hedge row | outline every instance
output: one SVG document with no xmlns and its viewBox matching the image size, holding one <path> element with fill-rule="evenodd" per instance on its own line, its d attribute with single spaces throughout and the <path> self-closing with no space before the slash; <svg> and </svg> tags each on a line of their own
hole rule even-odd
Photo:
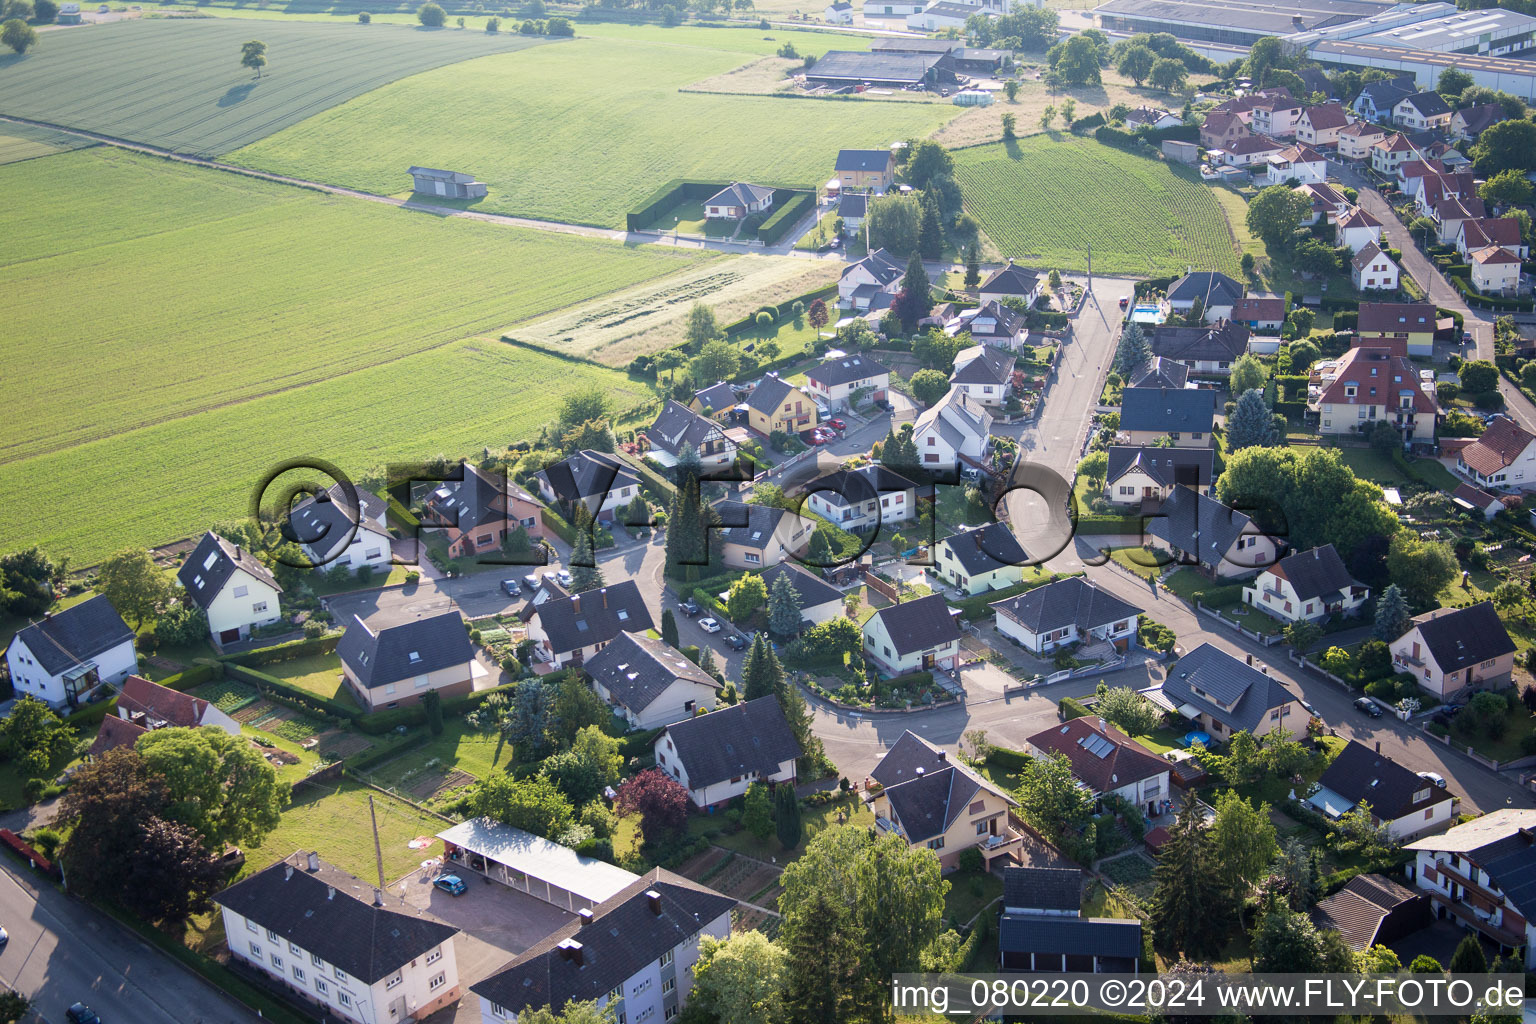
<svg viewBox="0 0 1536 1024">
<path fill-rule="evenodd" d="M 299 710 L 305 710 L 344 718 L 355 721 L 362 717 L 363 712 L 356 707 L 316 695 L 276 677 L 247 666 L 233 662 L 226 662 L 224 666 L 225 674 L 229 678 L 255 686 L 264 696 L 285 698 L 302 706 Z"/>
<path fill-rule="evenodd" d="M 707 199 L 724 187 L 725 183 L 696 182 L 675 179 L 666 183 L 641 208 L 626 215 L 627 230 L 633 232 L 650 228 L 658 216 L 686 201 Z"/>
<path fill-rule="evenodd" d="M 1032 758 L 1025 752 L 998 746 L 989 746 L 986 760 L 988 764 L 1000 767 L 1007 771 L 1021 771 Z"/>
<path fill-rule="evenodd" d="M 1069 721 L 1077 718 L 1089 716 L 1090 712 L 1088 708 L 1077 700 L 1070 697 L 1062 697 L 1058 703 L 1059 709 L 1059 715 L 1062 721 Z"/>
<path fill-rule="evenodd" d="M 565 543 L 574 547 L 576 534 L 574 527 L 552 509 L 546 506 L 540 510 L 541 519 L 544 526 L 551 530 Z"/>
<path fill-rule="evenodd" d="M 719 601 L 715 594 L 702 588 L 696 587 L 693 592 L 694 600 L 704 609 L 722 621 L 729 621 L 728 612 L 724 604 Z"/>
<path fill-rule="evenodd" d="M 228 664 L 243 666 L 252 666 L 272 664 L 320 654 L 328 654 L 334 652 L 340 640 L 340 634 L 332 634 L 316 638 L 307 638 L 236 654 L 221 656 L 220 660 Z"/>
<path fill-rule="evenodd" d="M 1482 294 L 1472 287 L 1469 282 L 1458 276 L 1448 276 L 1449 280 L 1458 291 L 1470 303 L 1477 303 L 1496 310 L 1531 311 L 1536 304 L 1532 299 L 1507 298 Z"/>
<path fill-rule="evenodd" d="M 621 453 L 620 458 L 633 469 L 644 485 L 650 499 L 664 508 L 669 508 L 676 491 L 675 485 L 656 472 L 651 466 L 640 459 L 631 458 Z"/>
<path fill-rule="evenodd" d="M 928 670 L 920 670 L 893 677 L 887 681 L 886 686 L 892 688 L 897 687 L 919 689 L 933 686 L 933 673 Z"/>
<path fill-rule="evenodd" d="M 815 192 L 787 189 L 776 189 L 773 196 L 774 211 L 757 229 L 757 239 L 767 245 L 774 245 L 814 206 L 816 198 Z"/>
</svg>

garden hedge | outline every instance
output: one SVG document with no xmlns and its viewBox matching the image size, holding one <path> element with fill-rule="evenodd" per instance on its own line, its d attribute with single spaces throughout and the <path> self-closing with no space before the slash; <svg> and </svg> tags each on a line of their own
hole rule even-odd
<svg viewBox="0 0 1536 1024">
<path fill-rule="evenodd" d="M 227 664 L 249 667 L 277 663 L 315 655 L 333 653 L 339 642 L 340 633 L 314 638 L 307 638 L 236 654 L 221 656 L 220 660 Z"/>
<path fill-rule="evenodd" d="M 766 245 L 774 245 L 815 206 L 816 194 L 811 191 L 787 189 L 775 189 L 773 198 L 774 210 L 757 229 L 755 237 Z"/>
<path fill-rule="evenodd" d="M 1077 700 L 1070 697 L 1063 697 L 1058 701 L 1059 716 L 1062 721 L 1068 721 L 1089 715 L 1089 709 Z"/>
<path fill-rule="evenodd" d="M 988 746 L 986 763 L 1002 768 L 1007 771 L 1021 771 L 1032 758 L 1026 753 L 1020 751 L 998 746 Z"/>
<path fill-rule="evenodd" d="M 666 183 L 640 208 L 626 215 L 627 230 L 632 232 L 650 229 L 659 215 L 687 201 L 707 199 L 725 187 L 727 183 L 687 181 L 675 179 Z"/>
<path fill-rule="evenodd" d="M 540 509 L 540 514 L 543 524 L 556 534 L 563 541 L 568 545 L 575 546 L 575 528 L 552 509 L 548 507 Z"/>
</svg>

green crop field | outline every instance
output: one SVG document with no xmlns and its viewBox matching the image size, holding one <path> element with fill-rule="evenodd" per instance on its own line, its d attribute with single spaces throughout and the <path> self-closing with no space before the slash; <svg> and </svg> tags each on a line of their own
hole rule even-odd
<svg viewBox="0 0 1536 1024">
<path fill-rule="evenodd" d="M 10 53 L 0 58 L 0 113 L 86 130 L 198 155 L 218 155 L 247 144 L 389 82 L 450 63 L 536 45 L 538 38 L 378 25 L 269 22 L 258 25 L 233 19 L 138 20 L 46 33 L 24 59 Z M 241 43 L 256 38 L 268 43 L 269 67 L 260 80 L 239 63 Z M 415 161 L 403 156 L 395 161 L 396 188 L 410 185 L 403 172 Z"/>
<path fill-rule="evenodd" d="M 63 132 L 31 125 L 0 121 L 0 164 L 11 163 L 70 150 L 88 147 L 95 144 L 88 140 Z"/>
<path fill-rule="evenodd" d="M 0 287 L 19 297 L 5 329 L 13 359 L 0 387 L 8 425 L 0 455 L 0 533 L 15 547 L 39 541 L 86 562 L 124 545 L 167 542 L 244 512 L 252 487 L 267 467 L 289 457 L 313 454 L 355 473 L 392 460 L 476 450 L 522 438 L 547 420 L 565 393 L 592 384 L 610 391 L 620 409 L 648 400 L 648 390 L 621 373 L 512 346 L 493 338 L 501 328 L 710 259 L 699 253 L 618 244 L 405 211 L 263 183 L 100 147 L 0 167 L 0 184 L 12 204 L 7 233 L 0 233 Z M 75 201 L 61 205 L 52 198 L 59 180 L 72 182 Z"/>
<path fill-rule="evenodd" d="M 1209 189 L 1189 172 L 1172 170 L 1168 164 L 1105 146 L 1090 139 L 1037 136 L 1011 143 L 980 146 L 956 152 L 957 173 L 966 205 L 1000 251 L 1028 263 L 1065 270 L 1085 271 L 1090 244 L 1094 272 L 1113 275 L 1153 275 L 1183 272 L 1187 266 L 1237 273 L 1239 255 L 1225 217 Z"/>
<path fill-rule="evenodd" d="M 745 63 L 742 51 L 716 46 L 755 47 L 769 53 L 792 33 L 716 29 L 654 29 L 642 39 L 622 37 L 585 38 L 436 69 L 376 90 L 232 154 L 230 160 L 247 166 L 390 194 L 402 191 L 401 165 L 413 163 L 467 170 L 489 185 L 489 195 L 476 209 L 606 226 L 622 226 L 625 213 L 641 205 L 670 179 L 745 180 L 776 185 L 812 186 L 828 178 L 840 147 L 884 147 L 897 140 L 927 135 L 958 113 L 958 108 L 935 104 L 784 99 L 762 96 L 679 93 L 678 88 Z M 823 52 L 846 43 L 832 36 L 801 34 L 795 45 L 803 52 Z"/>
</svg>

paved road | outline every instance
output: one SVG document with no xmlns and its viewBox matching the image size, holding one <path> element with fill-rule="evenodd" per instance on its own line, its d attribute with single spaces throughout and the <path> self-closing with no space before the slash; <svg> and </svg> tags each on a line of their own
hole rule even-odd
<svg viewBox="0 0 1536 1024">
<path fill-rule="evenodd" d="M 248 1024 L 258 1017 L 91 907 L 48 886 L 40 886 L 8 858 L 0 862 L 0 921 L 11 936 L 0 957 L 0 981 L 29 996 L 48 1024 L 62 1024 L 67 1005 L 83 1000 L 111 1024 Z"/>
</svg>

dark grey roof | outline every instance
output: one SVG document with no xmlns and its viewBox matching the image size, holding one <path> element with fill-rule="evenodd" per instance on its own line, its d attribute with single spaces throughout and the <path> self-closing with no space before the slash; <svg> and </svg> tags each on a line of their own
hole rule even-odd
<svg viewBox="0 0 1536 1024">
<path fill-rule="evenodd" d="M 727 707 L 666 727 L 663 735 L 670 738 L 692 789 L 701 790 L 708 786 L 753 772 L 766 777 L 776 773 L 782 762 L 798 759 L 803 753 L 776 698 L 771 695 Z"/>
<path fill-rule="evenodd" d="M 241 570 L 278 591 L 282 591 L 270 570 L 249 551 L 209 530 L 188 556 L 178 571 L 178 580 L 195 603 L 206 610 L 220 592 L 224 585 L 237 570 Z"/>
<path fill-rule="evenodd" d="M 310 871 L 305 853 L 301 850 L 240 881 L 213 897 L 214 901 L 322 959 L 370 986 L 453 938 L 459 931 L 389 893 L 382 897 L 383 906 L 373 906 L 375 887 L 320 859 L 317 870 Z"/>
<path fill-rule="evenodd" d="M 1351 800 L 1354 804 L 1369 803 L 1376 817 L 1389 821 L 1422 811 L 1439 802 L 1451 799 L 1450 794 L 1421 777 L 1417 773 L 1355 740 L 1350 740 L 1319 778 L 1320 785 Z"/>
<path fill-rule="evenodd" d="M 1170 669 L 1163 683 L 1163 694 L 1177 707 L 1187 702 L 1235 730 L 1252 731 L 1263 722 L 1268 712 L 1300 700 L 1275 678 L 1207 643 L 1203 643 L 1177 661 Z"/>
<path fill-rule="evenodd" d="M 1189 369 L 1185 364 L 1160 356 L 1154 356 L 1132 371 L 1127 387 L 1146 387 L 1182 389 L 1188 381 Z"/>
<path fill-rule="evenodd" d="M 727 204 L 752 205 L 772 196 L 773 189 L 742 182 L 733 182 L 706 201 L 705 205 L 722 205 Z"/>
<path fill-rule="evenodd" d="M 905 54 L 832 50 L 824 54 L 806 73 L 808 79 L 847 82 L 899 83 L 906 84 L 923 82 L 930 70 L 946 55 L 936 54 Z"/>
<path fill-rule="evenodd" d="M 702 408 L 706 408 L 715 413 L 735 406 L 737 402 L 735 391 L 730 384 L 722 381 L 696 392 L 695 400 L 699 402 Z"/>
<path fill-rule="evenodd" d="M 981 575 L 1009 565 L 1022 566 L 1028 562 L 1028 556 L 1007 523 L 993 522 L 979 528 L 961 531 L 941 541 L 969 576 Z"/>
<path fill-rule="evenodd" d="M 1456 113 L 1460 114 L 1467 131 L 1474 136 L 1494 124 L 1506 119 L 1506 115 L 1501 104 L 1487 103 L 1467 107 L 1459 109 Z"/>
<path fill-rule="evenodd" d="M 951 764 L 931 772 L 926 771 L 914 778 L 885 788 L 883 794 L 889 799 L 891 811 L 909 843 L 921 843 L 945 833 L 967 808 L 982 787 L 975 777 Z"/>
<path fill-rule="evenodd" d="M 1216 404 L 1214 391 L 1207 389 L 1178 389 L 1131 387 L 1123 390 L 1121 406 L 1121 429 L 1127 431 L 1138 430 L 1162 433 L 1175 432 L 1209 432 L 1214 424 Z"/>
<path fill-rule="evenodd" d="M 883 171 L 887 169 L 893 158 L 891 151 L 884 149 L 867 150 L 851 149 L 839 150 L 835 167 L 836 171 L 868 172 Z"/>
<path fill-rule="evenodd" d="M 1025 315 L 994 300 L 989 300 L 981 306 L 965 325 L 974 340 L 982 341 L 992 339 L 1002 339 L 1010 341 L 1025 329 L 1026 319 Z M 1010 372 L 1016 357 L 1010 353 L 1006 361 Z M 979 321 L 992 321 L 983 324 Z"/>
<path fill-rule="evenodd" d="M 1108 451 L 1106 482 L 1111 485 L 1132 469 L 1137 469 L 1164 486 L 1179 484 L 1205 489 L 1212 484 L 1215 451 L 1208 448 L 1177 448 L 1122 446 L 1111 446 Z"/>
<path fill-rule="evenodd" d="M 782 406 L 786 399 L 798 389 L 782 378 L 775 375 L 769 375 L 762 379 L 747 398 L 745 403 L 751 408 L 765 414 L 772 414 Z M 809 404 L 812 400 L 806 395 L 805 400 Z"/>
<path fill-rule="evenodd" d="M 1485 601 L 1466 608 L 1450 610 L 1437 614 L 1417 617 L 1414 621 L 1429 652 L 1443 672 L 1448 673 L 1512 653 L 1516 648 L 1491 602 Z"/>
<path fill-rule="evenodd" d="M 981 351 L 970 353 L 964 363 L 958 363 L 950 378 L 951 382 L 956 384 L 1005 385 L 1010 382 L 1016 358 L 1011 352 L 989 345 L 976 345 Z"/>
<path fill-rule="evenodd" d="M 799 596 L 801 609 L 805 609 L 833 601 L 841 601 L 843 597 L 842 593 L 822 579 L 789 562 L 781 562 L 762 571 L 760 575 L 770 594 L 774 584 L 780 575 L 787 576 Z"/>
<path fill-rule="evenodd" d="M 335 649 L 343 663 L 353 671 L 362 687 L 370 689 L 466 663 L 473 659 L 473 650 L 463 619 L 456 610 L 374 631 L 356 616 Z"/>
<path fill-rule="evenodd" d="M 864 193 L 852 192 L 846 192 L 840 195 L 838 207 L 838 213 L 839 217 L 861 219 L 866 215 L 868 204 L 868 195 Z"/>
<path fill-rule="evenodd" d="M 1024 297 L 1033 293 L 1037 287 L 1041 273 L 1014 263 L 1010 260 L 1007 264 L 990 274 L 980 286 L 979 292 L 984 293 L 996 292 L 1020 297 Z"/>
<path fill-rule="evenodd" d="M 569 1002 L 599 1000 L 663 954 L 696 935 L 707 925 L 736 906 L 736 900 L 659 867 L 593 909 L 593 920 L 572 919 L 489 977 L 470 986 L 470 991 L 514 1014 L 548 1005 L 558 1014 Z"/>
<path fill-rule="evenodd" d="M 12 641 L 22 641 L 42 668 L 51 676 L 57 676 L 125 642 L 134 641 L 135 635 L 105 596 L 97 595 L 79 604 L 36 620 L 16 633 Z"/>
<path fill-rule="evenodd" d="M 857 354 L 850 354 L 828 359 L 805 373 L 808 378 L 828 387 L 841 385 L 860 380 L 889 374 L 889 369 L 868 356 Z"/>
<path fill-rule="evenodd" d="M 866 269 L 881 285 L 889 285 L 903 276 L 905 272 L 905 264 L 899 262 L 882 248 L 874 251 L 858 262 L 847 265 L 839 276 L 846 276 L 856 267 Z"/>
<path fill-rule="evenodd" d="M 1217 500 L 1183 486 L 1176 486 L 1171 490 L 1158 515 L 1147 520 L 1147 532 L 1181 552 L 1196 557 L 1201 565 L 1218 566 L 1226 557 L 1232 546 L 1252 522 L 1247 515 L 1227 507 Z"/>
<path fill-rule="evenodd" d="M 1114 596 L 1078 576 L 1053 582 L 991 605 L 1001 615 L 1005 615 L 1034 633 L 1041 633 L 1071 625 L 1083 632 L 1142 614 L 1142 610 Z"/>
<path fill-rule="evenodd" d="M 1289 581 L 1301 600 L 1330 597 L 1362 585 L 1353 580 L 1332 543 L 1304 551 L 1296 552 L 1279 560 L 1269 571 Z"/>
<path fill-rule="evenodd" d="M 696 413 L 674 400 L 668 400 L 655 421 L 644 433 L 654 446 L 674 455 L 679 454 L 685 446 L 691 446 L 696 450 L 701 450 L 707 441 L 724 441 L 724 433 L 719 424 Z"/>
<path fill-rule="evenodd" d="M 734 499 L 722 499 L 713 506 L 720 517 L 717 532 L 723 542 L 763 551 L 773 539 L 784 517 L 793 514 L 788 510 L 775 506 L 745 503 Z"/>
<path fill-rule="evenodd" d="M 1079 868 L 1005 867 L 1004 872 L 1003 907 L 1077 912 L 1081 909 L 1082 887 L 1082 873 Z"/>
<path fill-rule="evenodd" d="M 891 745 L 870 774 L 873 779 L 885 787 L 890 787 L 919 776 L 918 769 L 922 769 L 922 775 L 936 772 L 948 765 L 948 754 L 908 729 Z"/>
<path fill-rule="evenodd" d="M 292 511 L 296 513 L 307 507 L 328 504 L 336 505 L 344 524 L 350 524 L 354 519 L 370 521 L 374 524 L 383 524 L 387 511 L 387 503 L 376 495 L 361 488 L 355 488 L 350 498 L 343 486 L 339 483 L 318 494 L 295 504 Z M 356 500 L 357 509 L 352 509 L 350 505 L 351 500 Z"/>
<path fill-rule="evenodd" d="M 1001 953 L 1033 953 L 1090 956 L 1135 960 L 1140 956 L 1142 947 L 1141 924 L 1139 920 L 1037 915 L 1004 915 L 1000 918 L 998 940 Z"/>
<path fill-rule="evenodd" d="M 1449 114 L 1453 109 L 1437 91 L 1424 91 L 1404 98 L 1425 117 Z"/>
<path fill-rule="evenodd" d="M 625 631 L 642 632 L 654 628 L 654 622 L 634 580 L 626 579 L 599 589 L 564 597 L 554 597 L 537 606 L 531 618 L 537 618 L 554 653 L 559 654 L 610 641 Z"/>
<path fill-rule="evenodd" d="M 535 504 L 541 504 L 520 486 L 503 476 L 489 476 L 469 463 L 462 463 L 456 468 L 461 479 L 443 481 L 428 494 L 423 504 L 432 515 L 461 531 L 468 531 L 487 523 L 505 524 L 508 519 L 508 502 L 511 497 Z"/>
<path fill-rule="evenodd" d="M 1243 296 L 1244 290 L 1240 283 L 1226 275 L 1216 272 L 1191 272 L 1171 283 L 1166 293 L 1169 301 L 1189 302 L 1197 298 L 1207 307 L 1233 304 Z"/>
<path fill-rule="evenodd" d="M 874 616 L 884 624 L 894 649 L 898 655 L 924 650 L 959 640 L 960 634 L 958 626 L 943 598 L 936 593 L 879 610 Z"/>
<path fill-rule="evenodd" d="M 1168 327 L 1153 327 L 1150 332 L 1149 343 L 1155 355 L 1182 361 L 1204 360 L 1209 361 L 1234 361 L 1246 352 L 1251 330 L 1242 324 L 1223 319 L 1212 325 Z"/>
<path fill-rule="evenodd" d="M 615 701 L 637 713 L 642 712 L 678 679 L 720 690 L 721 684 L 674 648 L 662 641 L 634 632 L 624 631 L 593 656 L 585 660 L 582 668 L 591 678 L 605 687 Z"/>
<path fill-rule="evenodd" d="M 638 486 L 639 480 L 633 469 L 615 455 L 591 450 L 582 450 L 540 471 L 536 476 L 547 482 L 558 499 L 569 500 L 607 494 L 614 489 L 626 486 Z"/>
<path fill-rule="evenodd" d="M 881 495 L 917 489 L 916 483 L 880 464 L 872 464 L 853 470 L 838 470 L 815 479 L 796 489 L 797 493 L 808 495 L 817 494 L 832 505 L 843 506 L 870 501 Z"/>
<path fill-rule="evenodd" d="M 1528 920 L 1536 915 L 1536 849 L 1532 845 L 1536 842 L 1530 829 L 1526 829 L 1477 851 L 1475 856 L 1496 886 L 1504 893 L 1506 897 Z"/>
</svg>

